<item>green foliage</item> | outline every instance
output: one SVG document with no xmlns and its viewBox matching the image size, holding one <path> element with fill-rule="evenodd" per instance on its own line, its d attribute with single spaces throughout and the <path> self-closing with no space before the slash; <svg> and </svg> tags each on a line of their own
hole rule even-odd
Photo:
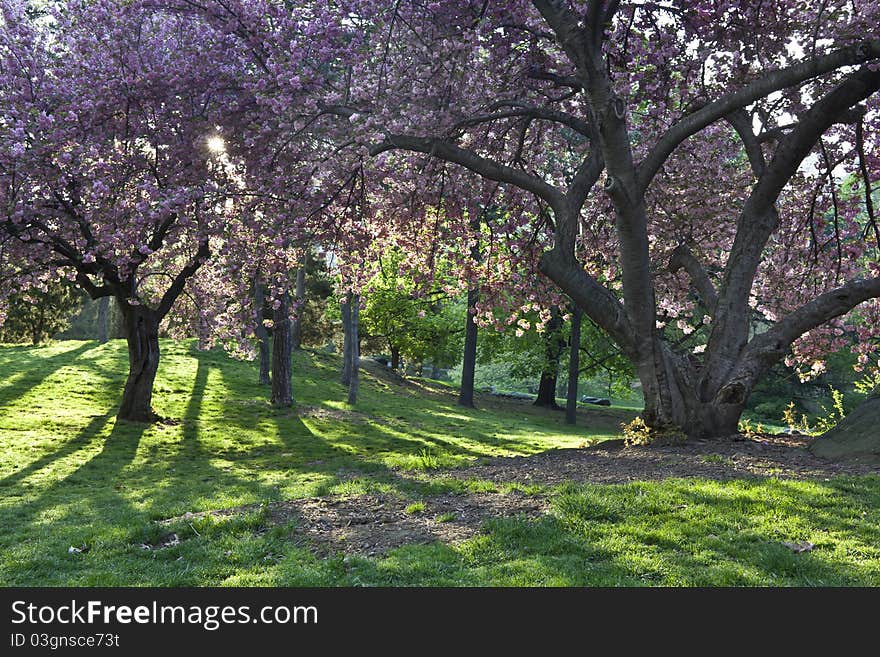
<svg viewBox="0 0 880 657">
<path fill-rule="evenodd" d="M 29 342 L 35 345 L 46 341 L 68 327 L 71 316 L 82 302 L 82 294 L 73 286 L 66 281 L 50 283 L 45 291 L 34 290 L 11 296 L 8 314 L 0 330 L 0 342 L 9 343 L 22 343 Z"/>
<path fill-rule="evenodd" d="M 637 417 L 629 422 L 620 424 L 622 433 L 624 437 L 624 443 L 629 446 L 640 446 L 652 444 L 675 444 L 685 442 L 687 438 L 685 434 L 676 429 L 662 429 L 652 428 L 647 425 L 641 417 Z"/>
<path fill-rule="evenodd" d="M 819 434 L 823 434 L 835 426 L 845 418 L 846 414 L 844 406 L 844 397 L 843 393 L 832 386 L 829 386 L 832 399 L 832 404 L 830 409 L 823 405 L 823 409 L 824 413 L 817 419 L 814 428 L 814 433 Z"/>
<path fill-rule="evenodd" d="M 362 298 L 365 305 L 360 315 L 360 329 L 366 342 L 372 340 L 374 350 L 383 343 L 390 353 L 396 351 L 406 361 L 412 364 L 430 362 L 436 367 L 447 368 L 457 363 L 461 357 L 465 308 L 463 302 L 449 299 L 437 288 L 420 292 L 412 279 L 400 273 L 400 254 L 393 254 L 383 260 L 379 271 L 365 288 Z"/>
<path fill-rule="evenodd" d="M 415 502 L 408 505 L 404 508 L 405 513 L 412 515 L 424 512 L 426 508 L 425 502 L 419 501 L 420 502 Z"/>
<path fill-rule="evenodd" d="M 306 271 L 305 278 L 306 287 L 305 302 L 300 310 L 302 332 L 301 337 L 302 345 L 306 347 L 321 348 L 333 342 L 334 332 L 338 330 L 334 321 L 338 313 L 335 308 L 336 302 L 333 292 L 333 282 L 328 270 L 325 260 L 310 253 L 306 260 L 305 267 Z"/>
</svg>

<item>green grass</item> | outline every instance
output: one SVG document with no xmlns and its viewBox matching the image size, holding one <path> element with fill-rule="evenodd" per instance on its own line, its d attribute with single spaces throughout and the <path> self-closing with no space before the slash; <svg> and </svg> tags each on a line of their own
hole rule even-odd
<svg viewBox="0 0 880 657">
<path fill-rule="evenodd" d="M 551 495 L 552 514 L 540 521 L 512 517 L 490 521 L 482 534 L 459 545 L 408 546 L 376 558 L 317 558 L 292 540 L 292 526 L 272 526 L 262 504 L 284 499 L 380 492 L 411 499 L 412 514 L 423 497 L 441 492 L 524 489 L 478 481 L 462 482 L 445 478 L 442 469 L 495 456 L 525 455 L 613 436 L 632 411 L 598 408 L 581 410 L 584 427 L 572 429 L 563 424 L 563 415 L 519 403 L 480 398 L 481 410 L 457 407 L 453 391 L 421 380 L 403 384 L 364 371 L 359 405 L 350 409 L 338 381 L 335 357 L 306 351 L 295 356 L 295 410 L 274 410 L 267 404 L 253 365 L 165 340 L 154 402 L 157 412 L 174 422 L 150 426 L 115 421 L 114 415 L 126 370 L 123 341 L 100 346 L 93 342 L 60 342 L 41 348 L 0 347 L 0 585 L 18 585 L 801 585 L 880 584 L 880 477 L 865 477 L 803 482 L 681 480 L 613 486 L 570 486 L 540 491 Z M 252 512 L 225 517 L 203 516 L 160 525 L 158 520 L 247 504 L 255 505 Z M 781 543 L 810 540 L 814 551 L 795 555 Z"/>
</svg>

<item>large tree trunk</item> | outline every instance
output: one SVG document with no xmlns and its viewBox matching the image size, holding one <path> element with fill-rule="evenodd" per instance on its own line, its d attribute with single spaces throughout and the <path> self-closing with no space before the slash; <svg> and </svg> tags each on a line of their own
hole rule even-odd
<svg viewBox="0 0 880 657">
<path fill-rule="evenodd" d="M 103 296 L 97 300 L 97 321 L 96 319 L 97 338 L 100 344 L 104 344 L 108 342 L 109 328 L 109 308 L 110 296 Z"/>
<path fill-rule="evenodd" d="M 359 307 L 360 299 L 359 295 L 352 295 L 350 299 L 350 331 L 349 344 L 350 354 L 348 359 L 350 363 L 350 377 L 348 391 L 348 403 L 352 405 L 356 404 L 359 391 L 359 361 L 360 357 L 359 332 Z"/>
<path fill-rule="evenodd" d="M 290 407 L 293 401 L 291 378 L 291 323 L 289 315 L 289 295 L 285 292 L 278 307 L 274 310 L 273 321 L 272 374 L 271 378 L 272 392 L 271 401 L 273 405 L 280 407 Z"/>
<path fill-rule="evenodd" d="M 563 321 L 557 308 L 553 308 L 552 316 L 547 325 L 545 336 L 545 363 L 541 376 L 536 400 L 533 405 L 556 409 L 560 408 L 556 402 L 556 392 L 561 355 L 564 349 L 564 344 L 559 332 Z"/>
<path fill-rule="evenodd" d="M 745 406 L 748 395 L 729 400 L 720 391 L 705 387 L 698 362 L 672 352 L 670 348 L 657 339 L 656 351 L 662 355 L 663 377 L 645 376 L 649 372 L 656 372 L 657 368 L 638 369 L 645 401 L 644 419 L 649 426 L 661 430 L 678 428 L 691 438 L 716 438 L 731 435 L 738 431 L 738 423 Z"/>
<path fill-rule="evenodd" d="M 479 291 L 475 289 L 468 290 L 464 350 L 462 368 L 462 378 L 458 404 L 467 407 L 474 407 L 474 386 L 478 327 L 474 321 L 475 317 L 474 310 L 479 298 Z"/>
<path fill-rule="evenodd" d="M 262 284 L 256 282 L 254 302 L 257 314 L 257 321 L 255 330 L 255 334 L 258 342 L 259 360 L 259 380 L 262 385 L 271 385 L 270 370 L 270 349 L 269 334 L 263 322 L 263 313 L 265 301 L 265 290 Z"/>
<path fill-rule="evenodd" d="M 300 350 L 302 345 L 302 317 L 305 301 L 305 267 L 301 266 L 297 271 L 295 292 L 296 306 L 296 313 L 293 321 L 292 334 L 292 349 L 296 350 Z"/>
<path fill-rule="evenodd" d="M 570 342 L 568 380 L 566 402 L 566 423 L 572 425 L 576 425 L 578 383 L 580 371 L 580 335 L 582 316 L 582 311 L 577 307 L 573 309 Z"/>
<path fill-rule="evenodd" d="M 151 422 L 156 418 L 151 406 L 153 385 L 158 367 L 160 355 L 158 336 L 159 315 L 153 310 L 141 305 L 133 306 L 124 301 L 121 305 L 123 311 L 129 355 L 129 374 L 126 382 L 118 415 L 118 419 L 139 422 Z"/>
<path fill-rule="evenodd" d="M 345 302 L 340 305 L 341 311 L 343 334 L 342 361 L 341 384 L 347 387 L 350 385 L 351 377 L 351 368 L 352 364 L 351 357 L 351 309 L 352 295 L 348 293 Z"/>
<path fill-rule="evenodd" d="M 556 402 L 556 389 L 558 381 L 558 373 L 545 370 L 541 375 L 536 399 L 533 405 L 556 409 L 560 407 Z"/>
</svg>

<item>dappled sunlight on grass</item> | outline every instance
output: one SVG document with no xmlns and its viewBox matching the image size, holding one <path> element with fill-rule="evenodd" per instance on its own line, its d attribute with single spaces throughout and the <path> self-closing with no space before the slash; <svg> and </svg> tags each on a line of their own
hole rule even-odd
<svg viewBox="0 0 880 657">
<path fill-rule="evenodd" d="M 93 342 L 62 342 L 39 348 L 0 347 L 0 584 L 171 585 L 499 584 L 504 585 L 880 584 L 880 479 L 872 477 L 811 481 L 720 482 L 685 480 L 606 486 L 565 486 L 557 489 L 443 479 L 443 469 L 495 456 L 524 455 L 610 437 L 631 412 L 614 409 L 584 409 L 578 428 L 563 425 L 563 414 L 512 401 L 478 398 L 478 410 L 462 409 L 455 404 L 455 390 L 433 382 L 404 380 L 365 368 L 358 406 L 347 405 L 335 355 L 305 351 L 295 355 L 294 378 L 295 409 L 271 408 L 253 363 L 235 362 L 219 352 L 196 352 L 190 343 L 164 341 L 153 406 L 168 422 L 150 426 L 116 421 L 115 410 L 127 370 L 124 340 L 100 346 Z M 551 495 L 553 514 L 536 521 L 512 517 L 489 521 L 485 532 L 459 545 L 406 546 L 378 558 L 317 558 L 291 539 L 292 527 L 268 525 L 263 513 L 199 519 L 174 525 L 180 544 L 152 550 L 164 530 L 154 521 L 199 512 L 313 496 L 375 494 L 402 496 L 416 501 L 429 493 L 514 490 Z M 783 542 L 811 541 L 814 551 L 795 555 Z M 68 553 L 69 546 L 89 548 L 80 554 Z"/>
</svg>

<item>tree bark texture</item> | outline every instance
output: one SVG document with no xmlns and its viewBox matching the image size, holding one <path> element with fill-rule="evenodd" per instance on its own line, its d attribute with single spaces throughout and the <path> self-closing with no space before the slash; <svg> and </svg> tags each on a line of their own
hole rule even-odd
<svg viewBox="0 0 880 657">
<path fill-rule="evenodd" d="M 160 318 L 157 312 L 146 307 L 121 302 L 124 318 L 129 357 L 129 373 L 124 389 L 122 399 L 117 417 L 122 420 L 138 422 L 152 422 L 156 417 L 151 406 L 153 385 L 158 367 L 160 355 L 158 332 Z"/>
<path fill-rule="evenodd" d="M 351 295 L 350 300 L 350 329 L 349 346 L 350 354 L 348 359 L 350 362 L 350 374 L 348 388 L 348 403 L 352 405 L 356 404 L 359 392 L 359 366 L 360 356 L 359 333 L 359 313 L 360 295 Z"/>
</svg>

